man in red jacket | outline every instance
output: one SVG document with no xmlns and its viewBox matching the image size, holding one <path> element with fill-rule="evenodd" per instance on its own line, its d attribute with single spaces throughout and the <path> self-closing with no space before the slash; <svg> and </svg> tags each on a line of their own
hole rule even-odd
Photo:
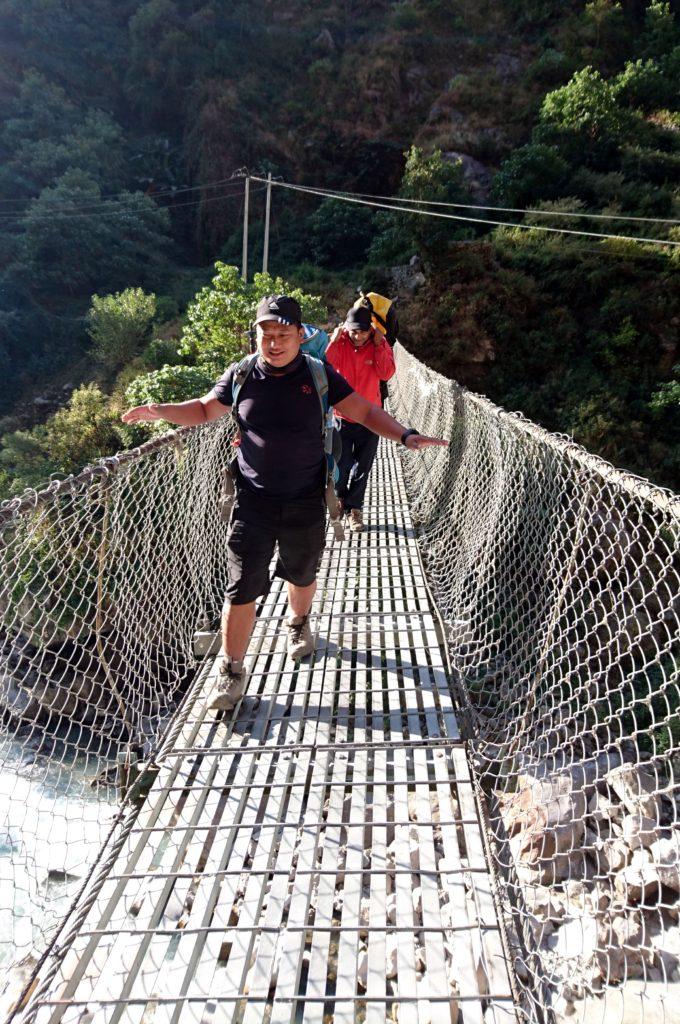
<svg viewBox="0 0 680 1024">
<path fill-rule="evenodd" d="M 348 311 L 343 330 L 336 333 L 326 351 L 326 359 L 347 381 L 356 392 L 373 404 L 381 407 L 380 382 L 389 380 L 395 374 L 395 363 L 391 347 L 383 335 L 372 326 L 371 313 L 368 308 L 359 306 Z M 379 437 L 364 426 L 335 411 L 339 419 L 342 447 L 336 490 L 349 521 L 350 529 L 356 532 L 363 530 L 362 508 L 369 475 L 376 453 Z"/>
</svg>

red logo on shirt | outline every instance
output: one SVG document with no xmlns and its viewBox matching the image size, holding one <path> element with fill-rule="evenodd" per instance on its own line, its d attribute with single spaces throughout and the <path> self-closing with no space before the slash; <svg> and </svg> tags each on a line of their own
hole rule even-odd
<svg viewBox="0 0 680 1024">
<path fill-rule="evenodd" d="M 311 386 L 307 384 L 303 384 L 301 387 L 302 392 L 305 394 L 311 394 L 312 392 L 312 388 Z"/>
</svg>

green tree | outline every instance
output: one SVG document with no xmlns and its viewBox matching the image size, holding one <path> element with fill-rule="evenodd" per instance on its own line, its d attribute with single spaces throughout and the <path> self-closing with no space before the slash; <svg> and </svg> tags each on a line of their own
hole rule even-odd
<svg viewBox="0 0 680 1024">
<path fill-rule="evenodd" d="M 125 388 L 124 401 L 126 407 L 155 403 L 181 402 L 202 396 L 210 391 L 217 377 L 207 366 L 167 365 L 162 368 L 137 377 Z"/>
<path fill-rule="evenodd" d="M 680 26 L 671 9 L 670 3 L 665 0 L 651 0 L 645 13 L 644 30 L 641 39 L 641 48 L 643 55 L 658 57 L 670 52 L 680 44 Z"/>
<path fill-rule="evenodd" d="M 0 498 L 20 493 L 27 487 L 39 489 L 47 484 L 52 473 L 69 474 L 79 472 L 84 466 L 120 450 L 125 431 L 119 420 L 118 411 L 95 384 L 87 384 L 75 390 L 68 404 L 48 419 L 47 423 L 38 425 L 28 430 L 14 431 L 3 436 L 0 442 Z"/>
<path fill-rule="evenodd" d="M 96 384 L 86 384 L 75 390 L 67 406 L 57 412 L 48 420 L 45 430 L 45 450 L 50 459 L 64 473 L 75 473 L 90 463 L 117 451 L 121 445 L 121 427 L 118 411 L 112 407 L 110 400 Z"/>
<path fill-rule="evenodd" d="M 492 194 L 502 202 L 514 206 L 535 205 L 537 201 L 549 199 L 559 195 L 569 178 L 569 165 L 562 157 L 556 147 L 538 143 L 529 143 L 513 152 L 503 164 L 494 181 Z"/>
<path fill-rule="evenodd" d="M 619 105 L 617 91 L 612 83 L 606 81 L 598 71 L 589 66 L 575 73 L 566 85 L 547 94 L 542 103 L 538 127 L 535 133 L 536 141 L 557 144 L 563 156 L 588 163 L 599 162 L 611 156 L 618 146 L 631 135 L 632 121 L 630 114 Z"/>
<path fill-rule="evenodd" d="M 74 295 L 93 292 L 102 288 L 121 288 L 133 282 L 154 283 L 166 266 L 165 253 L 169 244 L 168 234 L 169 220 L 167 211 L 156 206 L 151 199 L 139 193 L 123 193 L 117 201 L 102 200 L 100 187 L 90 175 L 81 170 L 69 170 L 59 178 L 53 187 L 47 188 L 30 205 L 23 218 L 23 232 L 15 268 L 25 280 L 30 280 L 35 291 L 42 294 Z"/>
<path fill-rule="evenodd" d="M 434 263 L 446 260 L 448 246 L 451 242 L 471 236 L 470 228 L 461 228 L 456 222 L 407 212 L 402 213 L 388 212 L 376 219 L 380 232 L 370 250 L 370 259 L 375 262 L 407 258 L 417 251 Z M 469 201 L 469 196 L 463 184 L 461 161 L 451 162 L 437 149 L 427 156 L 421 148 L 414 146 L 405 154 L 406 162 L 398 196 L 405 199 L 421 201 L 423 210 L 431 202 L 452 203 Z"/>
<path fill-rule="evenodd" d="M 123 147 L 122 130 L 110 115 L 101 110 L 79 107 L 68 98 L 65 91 L 36 72 L 30 71 L 24 76 L 14 107 L 14 115 L 5 122 L 1 142 L 8 155 L 3 172 L 8 186 L 21 193 L 32 194 L 50 184 L 67 170 L 77 168 L 87 173 L 97 183 L 111 189 L 121 187 L 123 180 Z"/>
<path fill-rule="evenodd" d="M 680 429 L 680 363 L 673 367 L 674 378 L 672 381 L 663 383 L 653 394 L 650 400 L 650 408 L 654 413 L 662 415 L 668 413 L 675 419 L 677 425 Z"/>
<path fill-rule="evenodd" d="M 324 200 L 309 220 L 310 236 L 312 255 L 323 267 L 350 267 L 364 260 L 373 234 L 373 214 L 370 209 L 336 200 Z"/>
<path fill-rule="evenodd" d="M 41 424 L 29 430 L 20 430 L 7 433 L 0 438 L 0 500 L 21 493 L 26 487 L 41 488 L 48 482 L 51 474 L 58 471 L 59 467 L 48 455 L 46 440 L 46 427 Z"/>
<path fill-rule="evenodd" d="M 94 294 L 88 316 L 88 332 L 94 344 L 94 353 L 98 361 L 109 370 L 122 366 L 137 355 L 149 339 L 152 322 L 156 311 L 156 295 L 146 293 L 140 288 L 130 288 L 121 292 L 102 296 Z"/>
<path fill-rule="evenodd" d="M 678 93 L 678 80 L 680 76 L 680 45 L 659 59 L 646 58 L 633 61 L 627 61 L 624 70 L 613 80 L 613 87 L 618 97 L 628 103 L 648 111 L 666 106 L 670 107 L 677 105 Z"/>
<path fill-rule="evenodd" d="M 129 67 L 126 82 L 126 89 L 130 101 L 148 123 L 166 124 L 182 104 L 183 95 L 192 78 L 193 66 L 198 56 L 196 44 L 186 29 L 187 18 L 174 0 L 148 0 L 138 6 L 129 23 L 130 43 Z"/>
<path fill-rule="evenodd" d="M 244 283 L 237 267 L 218 262 L 214 265 L 217 271 L 210 285 L 201 290 L 187 311 L 186 324 L 180 343 L 180 351 L 186 359 L 199 365 L 211 367 L 211 372 L 220 373 L 225 367 L 248 351 L 248 329 L 252 322 L 256 305 L 260 298 L 268 294 L 289 294 L 300 303 L 304 320 L 314 323 L 326 320 L 327 311 L 320 297 L 306 294 L 299 288 L 291 288 L 282 278 L 260 273 L 255 275 L 252 283 Z"/>
</svg>

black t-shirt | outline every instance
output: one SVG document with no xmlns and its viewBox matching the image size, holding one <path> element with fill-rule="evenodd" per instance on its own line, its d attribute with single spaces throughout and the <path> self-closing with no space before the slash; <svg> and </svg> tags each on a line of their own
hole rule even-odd
<svg viewBox="0 0 680 1024">
<path fill-rule="evenodd" d="M 323 485 L 325 466 L 321 425 L 321 406 L 316 388 L 304 355 L 300 354 L 283 373 L 273 373 L 261 359 L 257 360 L 240 389 L 237 411 L 241 437 L 237 458 L 241 476 L 247 488 L 278 500 L 290 500 L 313 493 Z M 335 405 L 353 393 L 353 389 L 339 373 L 326 363 L 329 405 Z M 223 405 L 233 405 L 232 388 L 235 362 L 214 386 L 213 393 Z"/>
</svg>

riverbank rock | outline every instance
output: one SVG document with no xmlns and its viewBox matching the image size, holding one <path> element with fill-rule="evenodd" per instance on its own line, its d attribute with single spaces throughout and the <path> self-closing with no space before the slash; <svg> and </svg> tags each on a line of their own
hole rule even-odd
<svg viewBox="0 0 680 1024">
<path fill-rule="evenodd" d="M 414 295 L 416 291 L 426 283 L 426 279 L 422 269 L 422 265 L 419 255 L 414 255 L 407 264 L 390 267 L 390 274 L 393 290 L 397 295 L 409 298 Z"/>
<path fill-rule="evenodd" d="M 584 1000 L 600 1000 L 598 994 L 636 978 L 666 978 L 670 984 L 680 977 L 680 829 L 677 825 L 678 811 L 667 795 L 668 782 L 656 764 L 620 763 L 620 749 L 569 765 L 559 754 L 537 763 L 526 757 L 520 767 L 515 793 L 497 794 L 499 811 L 526 916 L 525 933 L 529 950 L 541 956 L 544 975 L 552 979 L 552 1007 L 559 1022 L 566 1020 Z M 629 756 L 637 756 L 634 746 L 624 752 Z"/>
<path fill-rule="evenodd" d="M 675 829 L 668 838 L 659 838 L 649 846 L 649 855 L 656 870 L 661 884 L 671 889 L 676 893 L 680 893 L 680 829 Z"/>
<path fill-rule="evenodd" d="M 480 203 L 485 202 L 489 197 L 493 180 L 493 173 L 488 167 L 467 153 L 454 151 L 447 151 L 442 154 L 445 161 L 454 164 L 460 164 L 464 183 L 472 195 L 474 200 Z"/>
<path fill-rule="evenodd" d="M 649 770 L 636 765 L 622 765 L 609 772 L 606 777 L 607 784 L 630 814 L 644 817 L 657 823 L 661 820 L 662 805 L 659 793 L 662 783 L 658 775 Z"/>
</svg>

